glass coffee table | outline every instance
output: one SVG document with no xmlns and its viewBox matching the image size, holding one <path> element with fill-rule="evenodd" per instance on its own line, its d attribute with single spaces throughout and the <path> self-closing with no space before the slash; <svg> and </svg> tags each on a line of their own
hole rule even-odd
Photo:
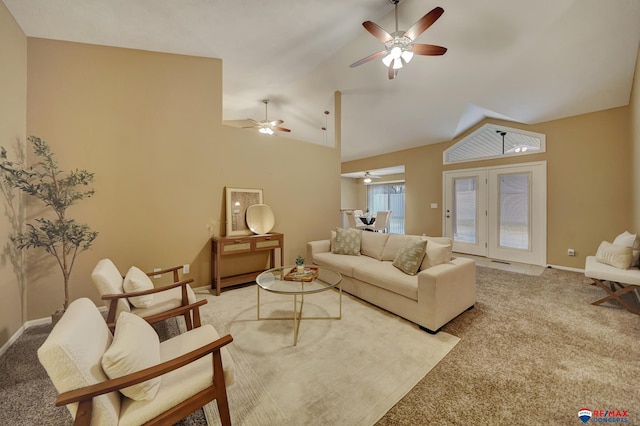
<svg viewBox="0 0 640 426">
<path fill-rule="evenodd" d="M 305 274 L 295 274 L 295 266 L 289 266 L 270 269 L 262 273 L 256 278 L 257 288 L 257 320 L 294 320 L 294 329 L 293 346 L 297 345 L 299 328 L 301 320 L 317 320 L 321 319 L 328 320 L 335 319 L 340 320 L 342 313 L 342 277 L 340 273 L 325 267 L 313 265 L 305 265 Z M 323 292 L 332 289 L 337 289 L 339 293 L 339 316 L 307 317 L 302 316 L 305 295 Z M 260 310 L 261 305 L 260 298 L 261 289 L 273 293 L 293 296 L 293 313 L 291 317 L 261 317 Z M 300 297 L 300 303 L 298 308 L 298 297 Z"/>
</svg>

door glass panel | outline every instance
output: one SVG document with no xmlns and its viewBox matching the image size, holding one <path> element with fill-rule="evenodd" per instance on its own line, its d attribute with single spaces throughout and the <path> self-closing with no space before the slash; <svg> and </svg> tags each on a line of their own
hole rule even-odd
<svg viewBox="0 0 640 426">
<path fill-rule="evenodd" d="M 477 243 L 477 222 L 478 192 L 477 177 L 469 177 L 467 178 L 454 178 L 453 188 L 454 192 L 453 197 L 453 214 L 452 221 L 454 241 L 474 244 Z"/>
<path fill-rule="evenodd" d="M 530 178 L 528 173 L 520 174 L 500 175 L 498 180 L 499 184 L 499 247 L 528 250 L 530 246 Z"/>
</svg>

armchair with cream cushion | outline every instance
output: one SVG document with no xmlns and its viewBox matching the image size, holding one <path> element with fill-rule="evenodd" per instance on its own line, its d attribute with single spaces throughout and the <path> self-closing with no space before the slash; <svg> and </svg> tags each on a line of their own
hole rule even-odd
<svg viewBox="0 0 640 426">
<path fill-rule="evenodd" d="M 200 326 L 200 318 L 199 307 L 207 303 L 206 300 L 197 301 L 194 293 L 188 283 L 193 283 L 193 279 L 179 281 L 178 271 L 182 266 L 146 273 L 135 267 L 131 267 L 124 277 L 110 259 L 101 259 L 92 272 L 91 277 L 108 311 L 107 318 L 107 323 L 113 331 L 121 312 L 130 312 L 143 318 L 152 324 L 172 317 L 183 316 L 188 330 Z M 173 273 L 173 284 L 155 288 L 148 275 L 161 275 L 165 273 Z"/>
<path fill-rule="evenodd" d="M 161 342 L 152 326 L 141 318 L 128 312 L 122 312 L 115 333 L 111 333 L 98 309 L 90 299 L 83 298 L 73 301 L 38 351 L 38 358 L 60 394 L 56 400 L 56 406 L 66 405 L 77 425 L 117 425 L 172 424 L 216 398 L 222 425 L 231 424 L 226 389 L 234 380 L 234 363 L 224 346 L 233 340 L 229 334 L 221 338 L 213 326 L 207 324 Z"/>
</svg>

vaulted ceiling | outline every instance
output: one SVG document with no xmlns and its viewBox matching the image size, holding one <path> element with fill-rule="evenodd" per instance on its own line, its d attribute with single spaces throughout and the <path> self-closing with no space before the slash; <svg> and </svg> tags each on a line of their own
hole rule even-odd
<svg viewBox="0 0 640 426">
<path fill-rule="evenodd" d="M 223 120 L 233 123 L 247 118 L 264 119 L 262 99 L 269 98 L 269 120 L 283 119 L 292 132 L 283 136 L 319 144 L 333 145 L 334 91 L 342 92 L 342 159 L 346 161 L 452 139 L 488 116 L 530 124 L 626 105 L 629 101 L 640 36 L 640 0 L 542 0 L 534 1 L 488 0 L 460 1 L 402 0 L 398 7 L 398 27 L 404 30 L 437 5 L 445 9 L 444 15 L 415 41 L 448 47 L 445 56 L 417 56 L 400 71 L 397 79 L 388 81 L 386 68 L 378 59 L 351 70 L 348 65 L 384 47 L 360 25 L 369 19 L 390 32 L 394 31 L 393 5 L 387 0 L 235 0 L 2 0 L 28 36 L 223 59 Z"/>
</svg>

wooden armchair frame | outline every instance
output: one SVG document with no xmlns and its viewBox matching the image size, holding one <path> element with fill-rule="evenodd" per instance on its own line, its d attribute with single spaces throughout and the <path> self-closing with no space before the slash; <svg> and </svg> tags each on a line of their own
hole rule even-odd
<svg viewBox="0 0 640 426">
<path fill-rule="evenodd" d="M 173 424 L 215 399 L 217 404 L 222 425 L 231 425 L 230 415 L 220 349 L 233 341 L 232 335 L 226 335 L 208 344 L 181 356 L 149 368 L 137 372 L 89 386 L 62 393 L 56 398 L 56 406 L 63 406 L 75 402 L 79 403 L 74 425 L 83 426 L 90 424 L 92 413 L 92 399 L 97 396 L 120 390 L 127 387 L 162 375 L 182 367 L 212 353 L 213 363 L 213 384 L 144 424 L 147 425 L 158 425 Z"/>
<path fill-rule="evenodd" d="M 181 287 L 181 306 L 158 314 L 143 317 L 148 323 L 153 324 L 174 317 L 183 316 L 188 330 L 202 326 L 201 325 L 200 313 L 199 308 L 208 302 L 205 300 L 201 300 L 189 305 L 187 293 L 187 285 L 195 281 L 190 279 L 179 281 L 179 276 L 178 271 L 184 266 L 177 266 L 172 268 L 146 273 L 147 276 L 161 275 L 172 271 L 174 283 L 149 290 L 135 292 L 116 294 L 108 294 L 102 295 L 101 299 L 110 301 L 106 322 L 112 332 L 115 331 L 117 306 L 119 299 L 146 295 L 158 293 L 172 289 L 177 287 Z"/>
</svg>

